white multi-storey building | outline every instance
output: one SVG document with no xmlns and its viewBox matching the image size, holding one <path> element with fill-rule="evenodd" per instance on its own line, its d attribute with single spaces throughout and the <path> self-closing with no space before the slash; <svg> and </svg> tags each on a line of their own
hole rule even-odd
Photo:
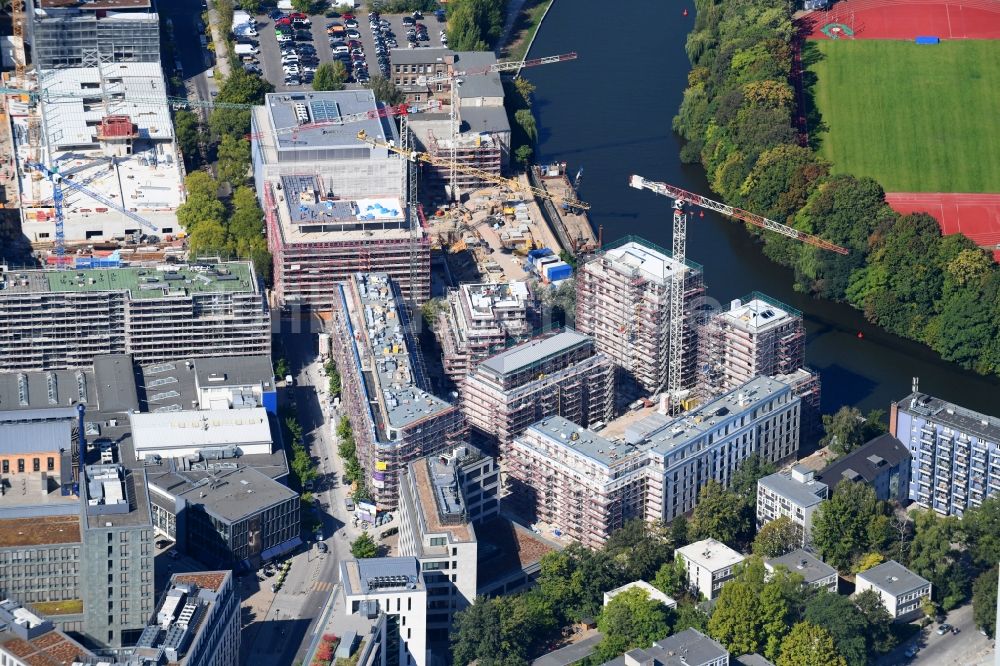
<svg viewBox="0 0 1000 666">
<path fill-rule="evenodd" d="M 829 486 L 814 479 L 814 472 L 796 464 L 789 472 L 779 472 L 759 479 L 757 485 L 757 524 L 758 530 L 764 525 L 783 516 L 787 517 L 800 529 L 801 545 L 805 546 L 809 541 L 813 514 L 818 506 L 829 497 Z"/>
<path fill-rule="evenodd" d="M 685 568 L 689 588 L 699 593 L 709 600 L 714 599 L 718 596 L 723 585 L 735 575 L 736 566 L 746 559 L 743 555 L 715 539 L 710 538 L 687 545 L 675 551 L 675 557 L 681 561 Z"/>
<path fill-rule="evenodd" d="M 870 589 L 878 593 L 889 614 L 897 621 L 904 621 L 920 615 L 922 603 L 931 596 L 932 586 L 930 582 L 909 570 L 893 559 L 877 566 L 857 574 L 856 581 L 856 595 Z"/>
<path fill-rule="evenodd" d="M 838 586 L 838 575 L 836 570 L 805 550 L 797 549 L 778 557 L 769 558 L 764 561 L 765 568 L 772 573 L 778 568 L 782 568 L 793 574 L 801 576 L 803 585 L 820 589 L 825 589 L 836 594 Z"/>
<path fill-rule="evenodd" d="M 792 456 L 798 449 L 800 399 L 792 394 L 788 386 L 774 379 L 758 378 L 738 389 L 675 420 L 656 414 L 626 428 L 624 440 L 610 440 L 558 416 L 548 417 L 532 425 L 509 446 L 503 460 L 514 489 L 513 496 L 538 518 L 563 530 L 567 535 L 591 547 L 599 547 L 611 532 L 631 518 L 669 521 L 694 509 L 700 489 L 711 479 L 727 486 L 740 463 L 755 452 L 772 463 Z"/>
</svg>

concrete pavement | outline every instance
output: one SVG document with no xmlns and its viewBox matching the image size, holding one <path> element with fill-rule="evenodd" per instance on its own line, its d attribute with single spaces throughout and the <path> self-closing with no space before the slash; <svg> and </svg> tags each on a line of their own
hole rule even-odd
<svg viewBox="0 0 1000 666">
<path fill-rule="evenodd" d="M 938 623 L 933 623 L 878 662 L 880 666 L 894 666 L 906 664 L 925 666 L 991 666 L 994 662 L 993 641 L 982 635 L 974 625 L 972 607 L 971 603 L 950 612 L 947 616 L 945 622 L 960 629 L 958 636 L 950 633 L 943 635 L 937 635 Z M 920 647 L 916 657 L 910 658 L 905 657 L 905 649 L 914 644 Z"/>
</svg>

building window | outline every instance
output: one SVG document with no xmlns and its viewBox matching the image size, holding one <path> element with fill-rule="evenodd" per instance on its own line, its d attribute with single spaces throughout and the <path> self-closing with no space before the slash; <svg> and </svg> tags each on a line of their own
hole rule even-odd
<svg viewBox="0 0 1000 666">
<path fill-rule="evenodd" d="M 33 461 L 33 472 L 39 472 L 40 470 L 40 459 L 38 458 L 34 458 Z"/>
<path fill-rule="evenodd" d="M 447 544 L 447 537 L 431 537 L 429 541 L 431 546 L 443 546 Z"/>
<path fill-rule="evenodd" d="M 9 460 L 3 460 L 2 463 L 2 471 L 4 474 L 8 474 L 10 469 Z"/>
<path fill-rule="evenodd" d="M 24 459 L 18 459 L 18 465 L 17 463 L 18 473 L 24 473 L 25 469 L 25 464 Z"/>
<path fill-rule="evenodd" d="M 53 471 L 55 467 L 55 464 L 54 457 L 48 457 L 47 460 L 47 470 L 49 471 Z"/>
</svg>

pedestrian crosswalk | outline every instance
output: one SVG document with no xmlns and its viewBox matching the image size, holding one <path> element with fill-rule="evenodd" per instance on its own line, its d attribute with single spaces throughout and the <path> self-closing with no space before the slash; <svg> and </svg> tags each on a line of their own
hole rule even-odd
<svg viewBox="0 0 1000 666">
<path fill-rule="evenodd" d="M 327 592 L 333 589 L 334 584 L 330 582 L 322 581 L 317 581 L 313 587 L 313 591 L 322 592 Z"/>
</svg>

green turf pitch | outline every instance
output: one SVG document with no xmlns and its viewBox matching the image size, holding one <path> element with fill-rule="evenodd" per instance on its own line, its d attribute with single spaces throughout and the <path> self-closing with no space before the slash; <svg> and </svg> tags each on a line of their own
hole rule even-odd
<svg viewBox="0 0 1000 666">
<path fill-rule="evenodd" d="M 808 67 L 817 76 L 813 95 L 826 131 L 818 134 L 821 155 L 832 163 L 835 172 L 875 177 L 888 192 L 1000 192 L 1000 41 L 980 40 L 945 41 L 937 45 L 918 45 L 911 42 L 884 40 L 812 41 L 804 55 L 807 62 L 818 52 L 818 61 Z"/>
</svg>

